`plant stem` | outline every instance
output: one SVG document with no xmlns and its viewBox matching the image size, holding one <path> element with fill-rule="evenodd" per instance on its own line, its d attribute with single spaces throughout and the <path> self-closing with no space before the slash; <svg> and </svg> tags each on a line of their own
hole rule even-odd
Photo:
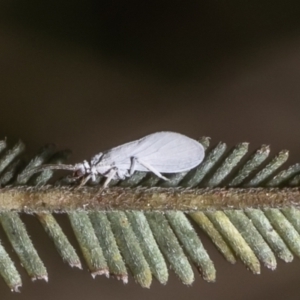
<svg viewBox="0 0 300 300">
<path fill-rule="evenodd" d="M 187 212 L 232 209 L 261 208 L 273 208 L 296 207 L 300 207 L 300 188 L 206 188 L 202 189 L 166 188 L 161 188 L 157 187 L 153 188 L 128 188 L 116 187 L 104 189 L 97 187 L 85 187 L 72 189 L 68 187 L 55 187 L 51 186 L 35 187 L 21 186 L 23 187 L 9 187 L 0 189 L 0 212 L 13 211 L 30 213 L 51 212 L 68 212 L 78 210 L 84 210 L 88 211 L 95 210 L 102 211 L 125 210 L 162 211 L 175 210 Z"/>
</svg>

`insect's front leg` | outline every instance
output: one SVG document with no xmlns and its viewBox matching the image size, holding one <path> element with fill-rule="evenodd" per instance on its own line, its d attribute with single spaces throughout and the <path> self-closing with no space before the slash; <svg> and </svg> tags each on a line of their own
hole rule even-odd
<svg viewBox="0 0 300 300">
<path fill-rule="evenodd" d="M 155 175 L 164 180 L 169 181 L 169 179 L 165 177 L 157 170 L 152 166 L 149 164 L 143 161 L 142 159 L 138 158 L 133 158 L 135 161 L 147 169 L 155 174 Z"/>
<path fill-rule="evenodd" d="M 110 169 L 110 170 L 106 176 L 107 176 L 107 177 L 104 183 L 103 188 L 106 188 L 110 182 L 115 176 L 118 170 L 115 166 L 114 168 Z"/>
<path fill-rule="evenodd" d="M 80 183 L 79 187 L 81 187 L 85 185 L 89 180 L 92 176 L 91 174 L 88 175 L 83 177 L 83 178 Z"/>
</svg>

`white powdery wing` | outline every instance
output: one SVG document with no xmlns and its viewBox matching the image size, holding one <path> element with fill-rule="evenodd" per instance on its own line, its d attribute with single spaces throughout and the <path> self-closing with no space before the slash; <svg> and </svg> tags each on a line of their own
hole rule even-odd
<svg viewBox="0 0 300 300">
<path fill-rule="evenodd" d="M 134 156 L 150 165 L 162 173 L 174 173 L 188 170 L 200 164 L 204 157 L 204 148 L 199 142 L 181 134 L 172 132 L 159 132 L 147 136 L 139 141 L 138 147 L 134 150 Z M 136 170 L 144 171 L 145 169 L 141 166 L 137 166 Z"/>
<path fill-rule="evenodd" d="M 131 162 L 131 158 L 135 156 L 134 153 L 136 153 L 137 147 L 138 149 L 138 144 L 140 140 L 136 140 L 136 141 L 129 142 L 119 146 L 113 148 L 104 152 L 104 154 L 101 159 L 98 165 L 101 166 L 114 166 L 121 170 L 129 170 L 131 166 L 132 160 Z M 143 171 L 147 171 L 147 169 L 143 167 L 137 170 Z"/>
<path fill-rule="evenodd" d="M 125 169 L 129 169 L 131 164 L 131 157 L 133 157 L 133 153 L 137 147 L 138 145 L 138 140 L 130 142 L 129 142 L 119 146 L 113 148 L 109 150 L 105 151 L 100 161 L 100 165 L 109 165 L 113 164 L 118 167 L 121 167 Z"/>
<path fill-rule="evenodd" d="M 203 160 L 204 154 L 204 148 L 199 142 L 181 134 L 172 132 L 156 132 L 138 140 L 121 145 L 105 152 L 100 163 L 102 165 L 109 165 L 113 163 L 117 168 L 129 170 L 131 165 L 131 158 L 134 157 L 150 165 L 162 173 L 174 173 L 188 170 L 198 165 Z M 138 163 L 136 165 L 136 170 L 141 171 L 150 171 Z"/>
</svg>

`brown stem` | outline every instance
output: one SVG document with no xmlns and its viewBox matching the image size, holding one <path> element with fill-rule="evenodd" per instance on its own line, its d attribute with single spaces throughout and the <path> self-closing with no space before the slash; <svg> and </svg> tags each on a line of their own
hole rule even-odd
<svg viewBox="0 0 300 300">
<path fill-rule="evenodd" d="M 275 208 L 290 207 L 300 207 L 300 188 L 294 188 L 215 188 L 195 189 L 173 188 L 125 188 L 117 187 L 104 189 L 97 187 L 85 187 L 74 189 L 66 187 L 60 187 L 46 186 L 37 188 L 33 187 L 24 186 L 22 187 L 9 187 L 0 189 L 0 212 L 15 210 L 14 211 L 31 213 L 40 212 L 64 212 L 76 210 L 133 210 L 156 211 L 176 210 L 188 212 L 197 211 L 255 208 L 271 207 Z"/>
</svg>

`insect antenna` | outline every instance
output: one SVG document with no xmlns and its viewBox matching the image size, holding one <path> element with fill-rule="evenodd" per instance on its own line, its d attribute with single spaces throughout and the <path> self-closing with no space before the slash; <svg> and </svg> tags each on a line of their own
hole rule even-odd
<svg viewBox="0 0 300 300">
<path fill-rule="evenodd" d="M 53 169 L 60 170 L 69 170 L 73 171 L 76 169 L 74 165 L 60 164 L 45 164 L 33 168 L 25 172 L 21 175 L 28 177 L 26 176 L 31 176 L 36 173 L 44 170 L 48 170 L 50 169 L 55 170 Z"/>
</svg>

